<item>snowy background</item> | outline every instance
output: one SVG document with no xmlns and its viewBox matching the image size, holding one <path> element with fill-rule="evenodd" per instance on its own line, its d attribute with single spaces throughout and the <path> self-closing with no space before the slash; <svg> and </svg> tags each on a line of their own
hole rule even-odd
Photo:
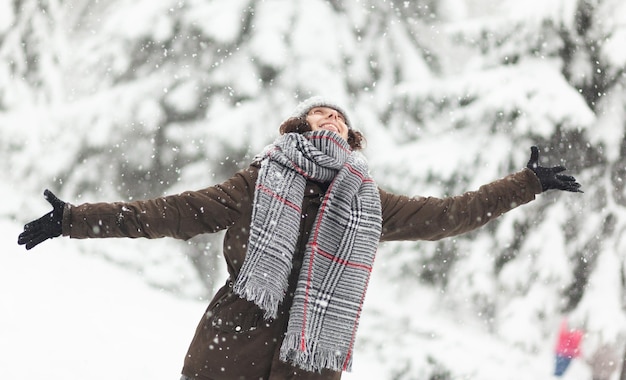
<svg viewBox="0 0 626 380">
<path fill-rule="evenodd" d="M 345 379 L 513 380 L 552 379 L 554 343 L 561 320 L 585 330 L 581 357 L 574 360 L 563 379 L 592 379 L 592 364 L 613 373 L 606 380 L 619 380 L 626 341 L 626 3 L 620 0 L 492 1 L 488 0 L 346 1 L 304 0 L 68 1 L 0 0 L 0 248 L 0 379 L 177 379 L 188 343 L 212 293 L 225 281 L 219 236 L 200 236 L 186 243 L 173 240 L 50 240 L 28 252 L 15 244 L 22 225 L 49 210 L 41 192 L 47 187 L 68 203 L 141 199 L 209 186 L 231 176 L 277 135 L 278 126 L 300 100 L 314 94 L 330 95 L 345 103 L 355 124 L 366 135 L 371 170 L 381 188 L 410 195 L 454 196 L 524 167 L 532 144 L 539 145 L 543 164 L 563 164 L 583 184 L 584 194 L 551 192 L 470 234 L 438 242 L 386 243 L 379 250 L 357 342 L 354 370 Z"/>
</svg>

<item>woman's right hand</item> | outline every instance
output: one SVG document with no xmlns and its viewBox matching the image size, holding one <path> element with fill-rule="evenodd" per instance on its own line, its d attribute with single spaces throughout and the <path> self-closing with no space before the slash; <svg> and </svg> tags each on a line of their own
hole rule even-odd
<svg viewBox="0 0 626 380">
<path fill-rule="evenodd" d="M 60 236 L 62 232 L 62 220 L 65 203 L 59 199 L 50 191 L 47 188 L 44 192 L 45 199 L 53 206 L 53 210 L 40 218 L 25 224 L 23 232 L 18 236 L 18 245 L 25 245 L 26 250 L 29 250 L 43 241 Z"/>
</svg>

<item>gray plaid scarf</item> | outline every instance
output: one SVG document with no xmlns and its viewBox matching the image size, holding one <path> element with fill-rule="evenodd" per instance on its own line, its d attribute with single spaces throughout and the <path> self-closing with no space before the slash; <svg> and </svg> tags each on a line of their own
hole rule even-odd
<svg viewBox="0 0 626 380">
<path fill-rule="evenodd" d="M 351 151 L 346 141 L 331 131 L 317 131 L 300 134 L 292 133 L 283 135 L 265 150 L 257 179 L 247 255 L 234 287 L 236 293 L 258 305 L 265 313 L 265 318 L 275 318 L 279 305 L 287 290 L 293 255 L 299 234 L 302 202 L 307 179 L 330 183 L 311 231 L 298 281 L 285 338 L 281 348 L 281 359 L 310 371 L 320 371 L 325 368 L 337 371 L 349 371 L 352 363 L 352 351 L 361 310 L 381 231 L 381 206 L 377 186 L 369 176 L 367 164 L 362 155 Z"/>
</svg>

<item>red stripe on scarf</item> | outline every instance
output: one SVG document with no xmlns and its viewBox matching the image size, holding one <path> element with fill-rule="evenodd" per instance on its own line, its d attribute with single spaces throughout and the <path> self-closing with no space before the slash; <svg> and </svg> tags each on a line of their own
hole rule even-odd
<svg viewBox="0 0 626 380">
<path fill-rule="evenodd" d="M 332 254 L 333 253 L 326 252 L 318 248 L 317 247 L 317 252 L 318 252 L 323 256 L 335 262 L 345 266 L 350 266 L 356 268 L 362 269 L 367 271 L 370 272 L 372 271 L 372 267 L 367 265 L 362 264 L 353 262 L 339 258 Z"/>
<path fill-rule="evenodd" d="M 307 284 L 305 294 L 303 313 L 303 320 L 301 334 L 301 350 L 306 352 L 306 340 L 305 336 L 306 324 L 306 319 L 308 304 L 309 292 L 311 281 L 312 271 L 314 258 L 317 251 L 318 251 L 318 247 L 317 243 L 319 234 L 320 226 L 324 214 L 328 205 L 327 198 L 328 194 L 331 192 L 334 182 L 332 182 L 328 189 L 325 197 L 320 208 L 317 223 L 315 226 L 313 235 L 314 235 L 311 245 L 311 252 L 309 266 L 307 276 Z"/>
<path fill-rule="evenodd" d="M 327 136 L 310 136 L 309 139 L 319 139 L 317 140 L 325 139 L 331 141 L 340 148 L 345 151 L 350 151 L 350 149 L 346 149 L 335 137 Z M 339 136 L 338 133 L 337 136 Z"/>
<path fill-rule="evenodd" d="M 301 211 L 301 207 L 291 202 L 280 196 L 274 192 L 270 189 L 260 184 L 255 187 L 258 189 L 273 197 L 288 206 L 292 208 L 300 213 Z"/>
<path fill-rule="evenodd" d="M 298 173 L 304 177 L 308 179 L 309 179 L 313 178 L 304 170 L 297 165 L 296 166 L 295 162 L 291 161 L 292 166 L 293 164 L 293 169 Z M 275 148 L 275 149 L 269 152 L 268 155 L 271 156 L 273 152 L 278 151 L 278 148 Z"/>
<path fill-rule="evenodd" d="M 314 253 L 318 250 L 316 241 L 315 239 L 311 245 L 311 255 L 310 262 L 307 275 L 307 284 L 305 292 L 305 299 L 303 305 L 303 320 L 301 334 L 301 342 L 300 347 L 301 351 L 306 351 L 306 340 L 305 336 L 306 324 L 306 318 L 308 305 L 309 291 L 311 281 Z M 319 228 L 319 223 L 316 227 L 316 233 Z"/>
<path fill-rule="evenodd" d="M 350 172 L 356 175 L 360 178 L 362 182 L 373 182 L 375 181 L 371 178 L 365 178 L 360 172 L 355 169 L 351 165 L 347 164 L 345 165 L 350 171 Z"/>
<path fill-rule="evenodd" d="M 303 311 L 303 320 L 301 334 L 301 351 L 306 351 L 306 340 L 305 336 L 307 308 L 308 308 L 309 291 L 311 282 L 313 263 L 315 255 L 318 250 L 318 245 L 317 243 L 322 220 L 328 206 L 328 195 L 332 192 L 335 182 L 333 181 L 328 188 L 323 201 L 318 212 L 317 222 L 313 230 L 313 238 L 311 241 L 311 252 L 307 278 Z M 337 140 L 329 139 L 333 142 Z"/>
</svg>

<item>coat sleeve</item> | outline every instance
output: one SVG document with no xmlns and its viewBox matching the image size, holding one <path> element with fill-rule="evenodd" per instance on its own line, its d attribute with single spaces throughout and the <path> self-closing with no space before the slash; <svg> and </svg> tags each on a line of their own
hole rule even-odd
<svg viewBox="0 0 626 380">
<path fill-rule="evenodd" d="M 465 233 L 481 226 L 510 210 L 535 199 L 535 195 L 541 193 L 541 185 L 535 174 L 529 168 L 523 170 L 496 181 L 482 186 L 476 191 L 470 191 L 458 196 L 445 198 L 425 197 L 412 198 L 393 194 L 380 190 L 383 222 L 382 227 L 381 241 L 406 240 L 436 240 Z"/>
<path fill-rule="evenodd" d="M 106 238 L 111 237 L 150 238 L 171 237 L 185 240 L 199 234 L 216 232 L 227 228 L 237 221 L 245 207 L 249 207 L 253 196 L 257 172 L 255 168 L 251 167 L 237 173 L 230 179 L 220 184 L 197 191 L 184 192 L 180 194 L 147 200 L 130 202 L 100 203 L 88 203 L 76 206 L 67 204 L 64 211 L 62 229 L 64 235 L 73 238 Z"/>
</svg>

